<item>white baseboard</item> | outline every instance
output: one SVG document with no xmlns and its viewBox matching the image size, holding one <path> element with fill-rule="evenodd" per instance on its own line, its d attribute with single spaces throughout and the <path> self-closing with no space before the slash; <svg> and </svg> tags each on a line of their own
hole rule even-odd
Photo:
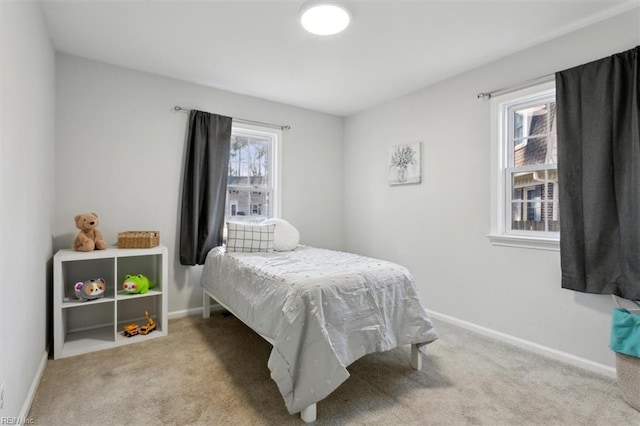
<svg viewBox="0 0 640 426">
<path fill-rule="evenodd" d="M 477 333 L 518 347 L 543 356 L 581 368 L 585 369 L 598 374 L 612 378 L 616 378 L 616 368 L 609 366 L 554 349 L 523 339 L 516 337 L 488 328 L 481 326 L 443 314 L 429 310 L 426 311 L 432 318 L 443 321 Z"/>
<path fill-rule="evenodd" d="M 48 352 L 46 349 L 43 354 L 42 358 L 35 376 L 34 377 L 24 402 L 18 418 L 23 420 L 26 419 L 29 413 L 37 390 L 46 366 L 48 359 Z"/>
<path fill-rule="evenodd" d="M 435 319 L 452 324 L 471 331 L 515 346 L 543 356 L 611 378 L 616 378 L 616 370 L 615 368 L 548 347 L 523 339 L 481 326 L 453 317 L 430 310 L 427 310 L 428 314 Z M 172 319 L 180 318 L 192 315 L 200 315 L 202 312 L 202 307 L 170 312 L 167 318 Z M 225 308 L 218 304 L 211 304 L 211 312 L 223 310 Z"/>
<path fill-rule="evenodd" d="M 175 319 L 193 315 L 202 315 L 202 307 L 195 307 L 197 308 L 192 308 L 184 310 L 174 311 L 168 313 L 168 319 Z M 218 304 L 211 304 L 210 308 L 212 312 L 224 310 L 222 306 Z"/>
</svg>

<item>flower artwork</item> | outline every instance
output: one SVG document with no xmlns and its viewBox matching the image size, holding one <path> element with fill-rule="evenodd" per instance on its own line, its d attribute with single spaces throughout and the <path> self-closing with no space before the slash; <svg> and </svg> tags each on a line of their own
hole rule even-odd
<svg viewBox="0 0 640 426">
<path fill-rule="evenodd" d="M 389 185 L 395 185 L 421 183 L 421 142 L 415 142 L 415 143 L 397 146 L 392 148 L 390 152 L 389 173 Z"/>
</svg>

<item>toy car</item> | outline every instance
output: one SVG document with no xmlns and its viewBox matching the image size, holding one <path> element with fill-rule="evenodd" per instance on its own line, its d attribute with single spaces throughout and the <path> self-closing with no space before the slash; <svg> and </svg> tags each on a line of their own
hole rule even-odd
<svg viewBox="0 0 640 426">
<path fill-rule="evenodd" d="M 146 335 L 151 332 L 157 328 L 157 324 L 149 314 L 146 310 L 144 313 L 147 320 L 147 324 L 141 327 L 137 324 L 133 323 L 124 326 L 124 335 L 127 337 L 131 337 L 137 335 Z"/>
<path fill-rule="evenodd" d="M 148 321 L 148 323 L 144 326 L 140 327 L 138 331 L 140 335 L 146 335 L 157 328 L 157 326 L 155 322 L 151 317 L 147 311 L 145 311 L 145 315 Z"/>
<path fill-rule="evenodd" d="M 126 325 L 124 328 L 124 335 L 127 337 L 131 337 L 139 334 L 139 332 L 140 328 L 138 324 L 132 323 L 133 324 Z"/>
</svg>

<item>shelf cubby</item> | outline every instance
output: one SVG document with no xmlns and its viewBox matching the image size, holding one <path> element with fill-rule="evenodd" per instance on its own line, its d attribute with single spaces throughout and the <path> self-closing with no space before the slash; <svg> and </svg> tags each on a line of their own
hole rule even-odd
<svg viewBox="0 0 640 426">
<path fill-rule="evenodd" d="M 111 248 L 89 252 L 79 252 L 72 250 L 59 250 L 54 257 L 54 358 L 61 358 L 166 336 L 168 332 L 167 265 L 167 249 L 163 246 L 146 249 L 125 249 Z M 81 301 L 75 297 L 74 283 L 96 278 L 105 278 L 106 286 L 104 297 L 87 301 Z M 154 282 L 154 288 L 143 294 L 126 294 L 120 289 L 125 275 L 144 274 Z M 143 313 L 147 310 L 157 324 L 157 329 L 145 336 L 124 337 L 122 331 L 124 325 L 134 322 L 142 326 L 148 323 Z"/>
</svg>

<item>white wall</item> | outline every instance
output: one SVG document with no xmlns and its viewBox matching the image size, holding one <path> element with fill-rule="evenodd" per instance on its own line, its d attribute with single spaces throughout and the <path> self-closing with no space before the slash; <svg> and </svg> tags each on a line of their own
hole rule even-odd
<svg viewBox="0 0 640 426">
<path fill-rule="evenodd" d="M 282 215 L 300 230 L 302 243 L 338 249 L 342 248 L 342 181 L 342 118 L 140 72 L 63 54 L 56 54 L 56 176 L 54 233 L 56 249 L 69 247 L 77 231 L 73 219 L 76 213 L 94 211 L 100 215 L 100 229 L 110 244 L 117 243 L 117 233 L 126 230 L 159 230 L 162 244 L 168 247 L 170 255 L 169 311 L 174 312 L 201 306 L 200 267 L 184 267 L 179 264 L 177 249 L 181 183 L 188 114 L 173 111 L 174 105 L 257 121 L 292 125 L 292 130 L 285 130 L 283 138 Z"/>
<path fill-rule="evenodd" d="M 351 251 L 394 260 L 408 267 L 415 275 L 421 296 L 428 309 L 462 320 L 607 366 L 613 366 L 613 353 L 608 349 L 611 297 L 583 294 L 561 289 L 559 252 L 499 247 L 492 246 L 487 237 L 490 225 L 490 102 L 475 99 L 477 93 L 524 81 L 632 48 L 640 42 L 640 8 L 623 14 L 529 49 L 375 108 L 350 117 L 345 122 L 345 247 Z M 423 184 L 391 188 L 387 183 L 388 150 L 391 146 L 423 140 Z"/>
<path fill-rule="evenodd" d="M 0 383 L 5 383 L 5 407 L 0 413 L 1 418 L 25 415 L 46 359 L 47 321 L 50 310 L 47 295 L 51 286 L 52 227 L 54 179 L 52 159 L 54 154 L 54 54 L 38 4 L 34 2 L 4 2 L 0 3 L 1 50 L 0 125 L 1 154 L 0 159 L 0 359 Z"/>
</svg>

